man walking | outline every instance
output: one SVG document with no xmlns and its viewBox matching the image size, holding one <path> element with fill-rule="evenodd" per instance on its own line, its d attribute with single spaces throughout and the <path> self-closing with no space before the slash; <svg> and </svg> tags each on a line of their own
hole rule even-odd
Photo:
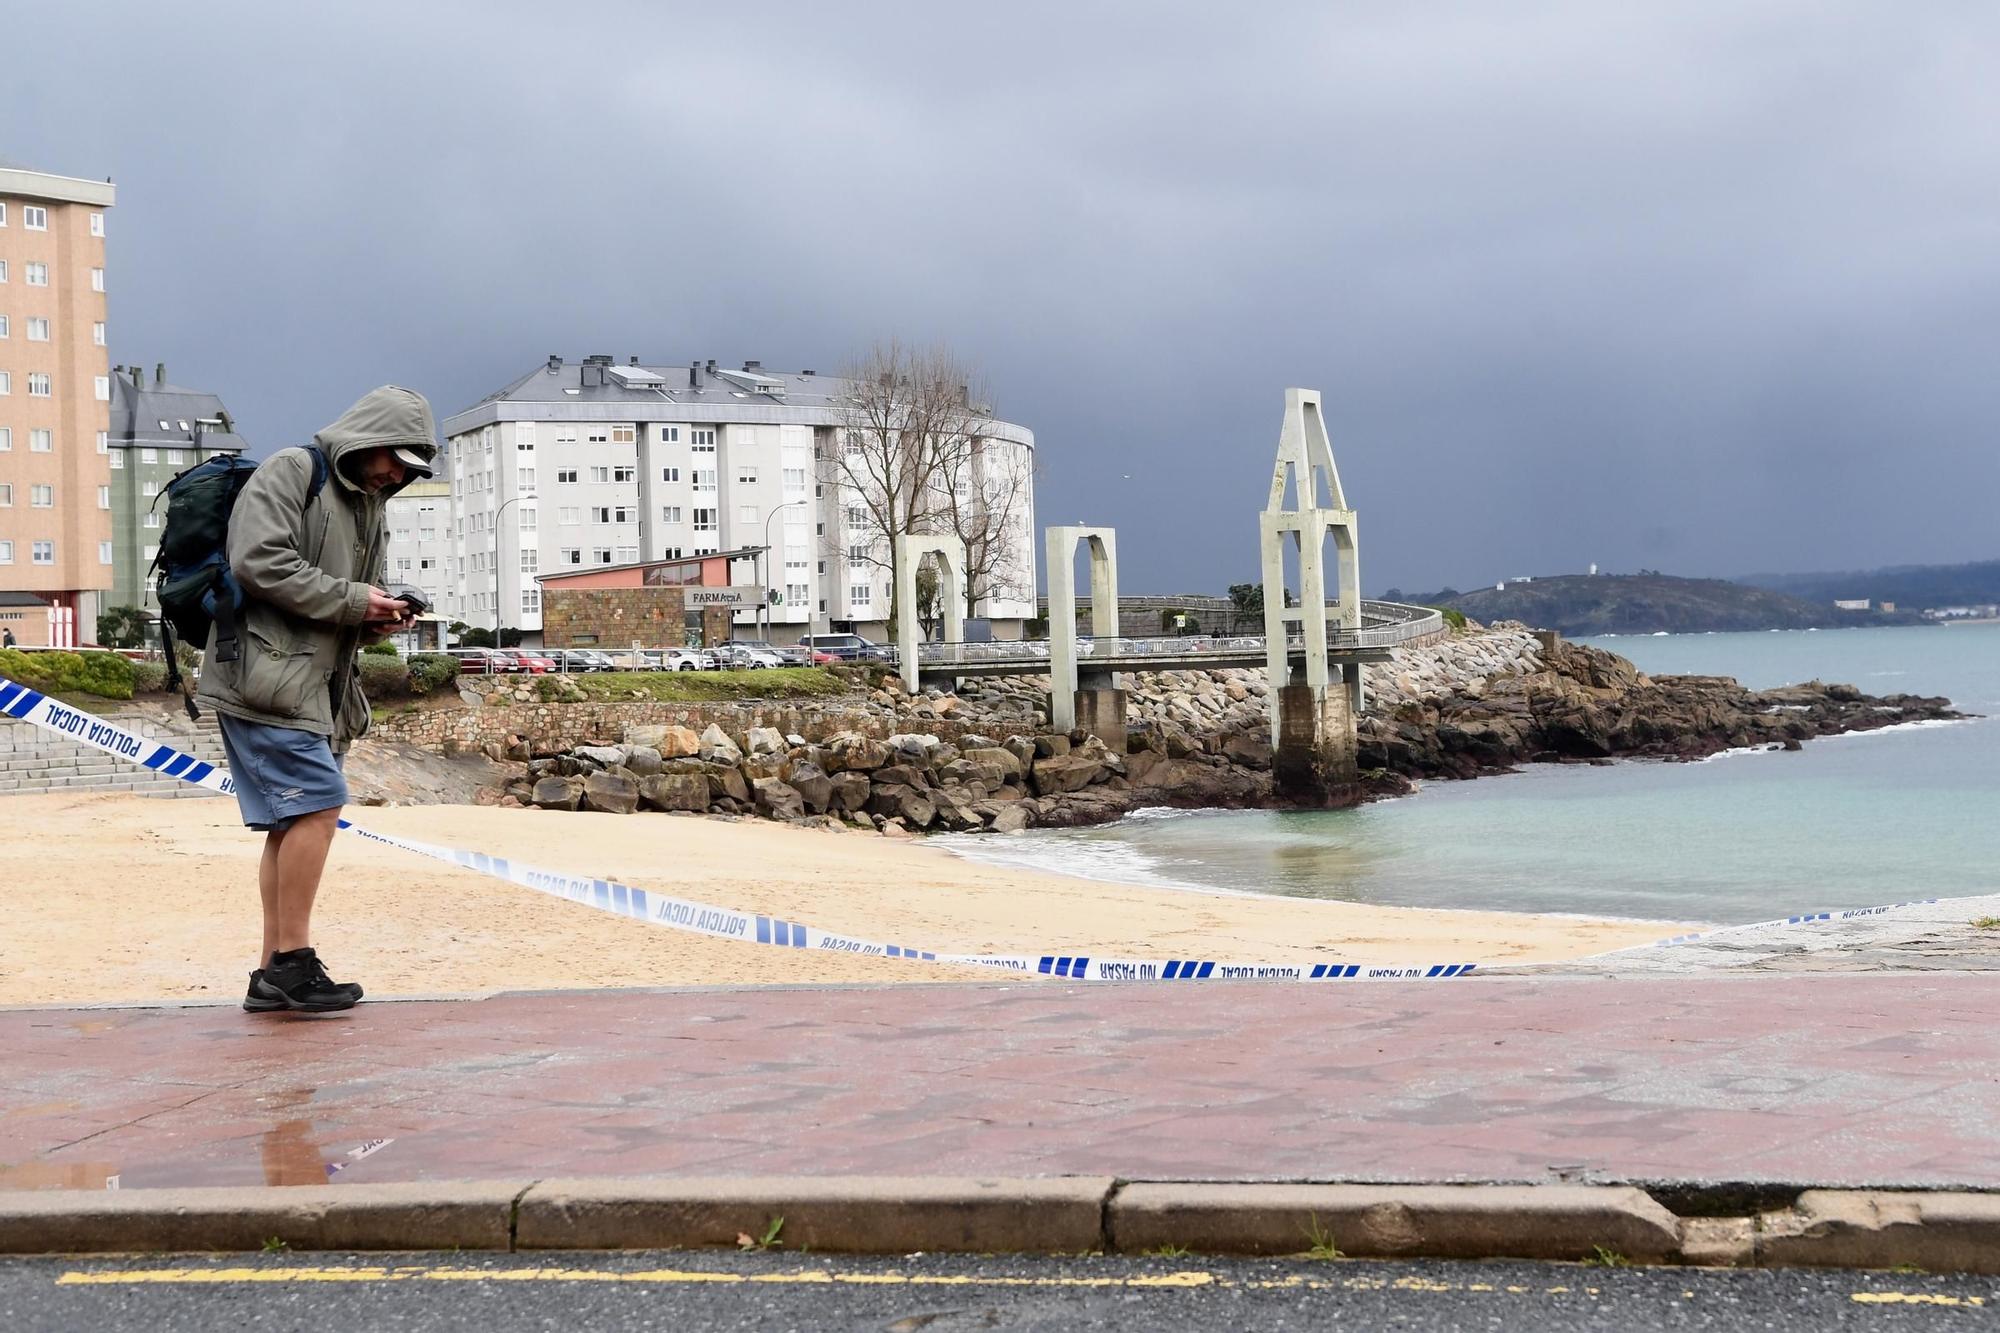
<svg viewBox="0 0 2000 1333">
<path fill-rule="evenodd" d="M 225 662 L 216 649 L 222 626 L 211 632 L 198 694 L 217 714 L 244 823 L 267 834 L 259 871 L 263 919 L 263 944 L 243 1003 L 245 1010 L 322 1012 L 350 1008 L 362 997 L 359 985 L 334 983 L 311 945 L 311 916 L 325 861 L 348 793 L 341 767 L 347 747 L 368 729 L 369 708 L 359 683 L 355 657 L 362 646 L 408 626 L 411 608 L 376 585 L 385 555 L 385 501 L 414 477 L 429 477 L 436 450 L 434 417 L 425 398 L 411 390 L 386 385 L 369 393 L 315 436 L 313 447 L 283 449 L 260 465 L 237 498 L 230 521 L 226 556 L 246 599 L 237 621 L 237 656 Z M 315 448 L 324 456 L 325 482 L 314 492 Z"/>
</svg>

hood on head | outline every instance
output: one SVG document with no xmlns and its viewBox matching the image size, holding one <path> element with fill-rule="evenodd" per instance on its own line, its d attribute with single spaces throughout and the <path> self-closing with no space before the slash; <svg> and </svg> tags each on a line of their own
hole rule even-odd
<svg viewBox="0 0 2000 1333">
<path fill-rule="evenodd" d="M 389 384 L 368 392 L 335 421 L 316 434 L 315 441 L 326 454 L 333 472 L 350 489 L 358 489 L 345 468 L 362 451 L 379 447 L 396 448 L 406 465 L 406 482 L 430 475 L 437 449 L 435 420 L 428 401 L 418 392 Z M 383 489 L 384 496 L 402 488 L 398 486 Z"/>
</svg>

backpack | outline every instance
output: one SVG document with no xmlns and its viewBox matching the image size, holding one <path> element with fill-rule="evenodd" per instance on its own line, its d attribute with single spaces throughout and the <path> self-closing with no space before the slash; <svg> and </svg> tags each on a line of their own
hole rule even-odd
<svg viewBox="0 0 2000 1333">
<path fill-rule="evenodd" d="M 226 549 L 229 521 L 239 494 L 259 465 L 234 454 L 218 454 L 176 475 L 160 492 L 168 505 L 158 550 L 149 572 L 157 571 L 156 594 L 160 609 L 160 631 L 169 688 L 180 690 L 190 719 L 199 717 L 189 684 L 183 681 L 175 654 L 174 639 L 203 648 L 213 625 L 218 627 L 216 658 L 233 662 L 240 655 L 236 625 L 245 597 L 229 566 Z M 309 507 L 329 478 L 329 462 L 318 446 L 309 446 L 314 469 L 305 500 Z"/>
</svg>

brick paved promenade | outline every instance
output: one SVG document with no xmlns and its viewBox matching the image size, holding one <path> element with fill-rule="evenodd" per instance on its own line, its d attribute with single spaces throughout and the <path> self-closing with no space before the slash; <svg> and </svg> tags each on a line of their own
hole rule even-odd
<svg viewBox="0 0 2000 1333">
<path fill-rule="evenodd" d="M 1131 1178 L 1411 1181 L 1733 1181 L 2000 1188 L 2000 978 L 1938 973 L 1919 975 L 1483 979 L 1405 984 L 1125 986 L 1033 984 L 514 994 L 479 1000 L 366 1004 L 344 1016 L 272 1019 L 223 1008 L 0 1011 L 0 1188 L 324 1183 L 522 1176 L 773 1174 L 1108 1174 Z"/>
</svg>

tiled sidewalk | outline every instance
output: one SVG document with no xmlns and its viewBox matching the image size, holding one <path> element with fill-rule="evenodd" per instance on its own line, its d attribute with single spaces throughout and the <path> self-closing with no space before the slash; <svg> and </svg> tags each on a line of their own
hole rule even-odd
<svg viewBox="0 0 2000 1333">
<path fill-rule="evenodd" d="M 346 1015 L 272 1019 L 220 1008 L 0 1012 L 0 1187 L 82 1188 L 659 1174 L 1107 1174 L 1130 1178 L 1414 1181 L 1687 1180 L 2000 1188 L 2000 978 L 1964 974 L 1673 978 L 1505 978 L 1319 986 L 1013 984 L 505 995 L 485 1000 L 366 1004 Z"/>
</svg>

